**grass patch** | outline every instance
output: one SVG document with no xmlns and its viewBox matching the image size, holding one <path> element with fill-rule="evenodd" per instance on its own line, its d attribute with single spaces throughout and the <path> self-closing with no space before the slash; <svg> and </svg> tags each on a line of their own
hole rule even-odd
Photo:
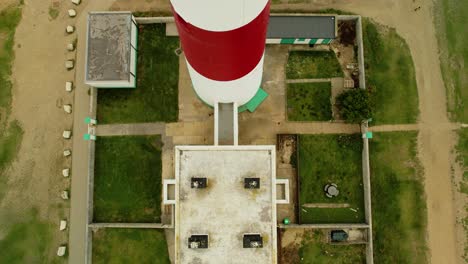
<svg viewBox="0 0 468 264">
<path fill-rule="evenodd" d="M 427 218 L 424 189 L 421 175 L 422 169 L 416 156 L 417 132 L 393 132 L 389 133 L 376 133 L 370 144 L 371 179 L 374 249 L 374 263 L 412 263 L 416 264 L 427 263 L 426 228 Z"/>
<path fill-rule="evenodd" d="M 100 264 L 143 263 L 164 264 L 170 264 L 166 239 L 162 230 L 148 229 L 101 229 L 93 234 L 93 238 L 92 259 L 93 263 Z"/>
<path fill-rule="evenodd" d="M 332 113 L 330 100 L 331 96 L 331 82 L 324 82 L 322 83 L 291 83 L 287 85 L 287 97 L 288 119 L 290 121 L 327 121 L 332 119 Z"/>
<path fill-rule="evenodd" d="M 305 237 L 299 250 L 299 255 L 301 260 L 300 263 L 309 264 L 353 264 L 366 263 L 365 250 L 366 249 L 365 245 L 332 245 L 325 242 L 326 239 L 324 233 L 318 230 L 314 230 L 305 234 Z"/>
<path fill-rule="evenodd" d="M 50 225 L 39 220 L 36 210 L 32 210 L 22 217 L 21 221 L 17 221 L 10 227 L 5 235 L 0 241 L 0 248 L 2 253 L 0 255 L 0 263 L 18 264 L 23 263 L 49 263 L 48 258 L 48 251 L 50 248 L 50 244 L 52 229 Z M 7 221 L 11 222 L 11 218 Z"/>
<path fill-rule="evenodd" d="M 458 131 L 458 138 L 459 136 L 458 142 L 456 148 L 458 156 L 457 158 L 464 172 L 463 177 L 460 183 L 459 190 L 462 194 L 468 195 L 468 129 L 465 128 Z M 464 218 L 460 220 L 467 238 L 468 236 L 468 217 L 464 217 Z M 468 262 L 468 244 L 465 242 L 463 257 L 466 262 Z M 465 204 L 465 211 L 468 215 L 468 204 Z"/>
<path fill-rule="evenodd" d="M 468 31 L 465 29 L 468 22 L 468 2 L 457 0 L 442 0 L 435 2 L 436 28 L 440 53 L 441 68 L 447 93 L 447 107 L 450 114 L 450 118 L 454 121 L 468 123 L 468 107 L 466 107 L 468 100 L 468 89 L 465 88 L 468 86 L 468 68 L 466 64 L 468 61 L 468 50 L 467 46 L 468 40 Z"/>
<path fill-rule="evenodd" d="M 21 18 L 21 6 L 12 6 L 0 12 L 0 127 L 3 125 L 10 110 L 11 100 L 11 92 L 12 84 L 10 79 L 12 62 L 14 58 L 14 54 L 13 50 L 15 29 Z"/>
<path fill-rule="evenodd" d="M 6 192 L 8 178 L 5 172 L 6 169 L 16 156 L 22 139 L 23 133 L 22 129 L 17 121 L 10 122 L 10 124 L 6 133 L 0 133 L 0 201 L 1 201 Z"/>
<path fill-rule="evenodd" d="M 138 47 L 138 58 L 137 85 L 136 89 L 98 89 L 98 96 L 97 119 L 102 123 L 127 123 L 150 122 L 162 121 L 167 122 L 176 122 L 178 119 L 178 94 L 179 58 L 174 52 L 179 46 L 179 40 L 175 37 L 165 37 L 165 24 L 153 24 L 149 25 L 139 26 Z"/>
<path fill-rule="evenodd" d="M 160 222 L 161 186 L 161 171 L 162 167 L 161 154 L 161 141 L 160 136 L 123 136 L 121 137 L 101 137 L 96 143 L 95 171 L 94 186 L 94 221 L 99 222 Z"/>
<path fill-rule="evenodd" d="M 364 222 L 364 216 L 361 155 L 362 151 L 362 141 L 359 135 L 299 135 L 299 152 L 300 202 L 301 207 L 300 212 L 301 223 L 360 223 Z M 333 208 L 319 209 L 305 208 L 303 205 L 309 203 L 349 203 L 350 207 L 357 210 L 357 213 L 347 208 Z M 340 194 L 336 197 L 331 199 L 326 197 L 323 188 L 328 183 L 337 183 Z"/>
<path fill-rule="evenodd" d="M 418 106 L 418 97 L 414 66 L 408 45 L 403 38 L 398 35 L 394 29 L 386 28 L 382 26 L 378 26 L 368 19 L 363 19 L 363 39 L 366 74 L 366 80 L 367 88 L 370 90 L 374 106 L 373 117 L 375 124 L 379 124 L 416 123 L 419 113 Z"/>
<path fill-rule="evenodd" d="M 59 15 L 59 11 L 56 7 L 52 6 L 50 7 L 49 8 L 49 12 L 48 10 L 49 16 L 52 20 L 55 20 Z"/>
<path fill-rule="evenodd" d="M 324 78 L 341 77 L 343 76 L 343 72 L 334 52 L 332 51 L 290 51 L 288 61 L 286 67 L 286 75 L 287 79 L 294 79 L 317 78 Z"/>
</svg>

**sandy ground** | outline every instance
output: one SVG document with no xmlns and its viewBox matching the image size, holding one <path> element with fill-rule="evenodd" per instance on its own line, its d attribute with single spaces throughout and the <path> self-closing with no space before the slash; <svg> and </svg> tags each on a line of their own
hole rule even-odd
<svg viewBox="0 0 468 264">
<path fill-rule="evenodd" d="M 19 3 L 19 0 L 3 0 L 1 1 L 0 2 L 0 11 L 1 11 L 7 7 L 13 4 L 15 4 Z"/>
<path fill-rule="evenodd" d="M 13 90 L 13 96 L 11 120 L 17 119 L 25 132 L 17 158 L 7 173 L 9 177 L 7 194 L 0 205 L 0 211 L 13 213 L 20 216 L 33 208 L 37 208 L 40 220 L 49 223 L 53 231 L 48 255 L 49 259 L 55 254 L 56 246 L 60 243 L 66 242 L 67 232 L 58 232 L 58 223 L 64 216 L 68 215 L 69 203 L 64 201 L 60 197 L 60 192 L 69 188 L 70 180 L 61 177 L 61 169 L 71 166 L 71 160 L 63 157 L 62 152 L 65 148 L 71 148 L 71 141 L 62 139 L 63 130 L 72 128 L 72 116 L 65 113 L 62 109 L 63 104 L 73 103 L 73 94 L 65 92 L 65 82 L 74 79 L 74 71 L 67 71 L 64 66 L 65 59 L 74 59 L 74 53 L 66 51 L 66 44 L 74 40 L 75 36 L 68 36 L 65 32 L 66 25 L 75 23 L 66 14 L 66 9 L 72 7 L 71 1 L 42 1 L 24 0 L 22 19 L 16 30 L 15 41 L 15 59 L 12 70 Z M 48 16 L 49 6 L 54 3 L 60 12 L 57 19 L 53 20 Z M 14 224 L 10 221 L 1 221 L 2 225 Z M 75 7 L 79 13 L 82 7 Z"/>
</svg>

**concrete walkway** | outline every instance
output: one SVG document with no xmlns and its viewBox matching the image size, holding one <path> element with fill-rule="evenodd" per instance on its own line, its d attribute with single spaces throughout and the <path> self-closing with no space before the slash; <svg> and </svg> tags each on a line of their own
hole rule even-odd
<svg viewBox="0 0 468 264">
<path fill-rule="evenodd" d="M 87 131 L 87 126 L 84 122 L 85 117 L 89 116 L 90 112 L 95 110 L 90 108 L 90 96 L 88 92 L 89 87 L 84 84 L 84 67 L 76 67 L 75 84 L 74 112 L 73 141 L 72 157 L 71 190 L 70 226 L 69 235 L 69 255 L 68 259 L 70 264 L 81 264 L 86 263 L 87 255 L 87 245 L 86 241 L 88 233 L 87 224 L 87 214 L 88 176 L 87 178 L 88 164 L 88 143 L 81 138 Z M 101 0 L 99 1 L 86 1 L 79 7 L 84 9 L 78 13 L 76 21 L 76 30 L 77 38 L 80 44 L 77 47 L 76 65 L 84 65 L 85 51 L 85 45 L 87 26 L 87 15 L 89 11 L 100 10 L 108 10 L 113 1 L 111 0 Z"/>
<path fill-rule="evenodd" d="M 148 135 L 165 134 L 165 123 L 140 123 L 138 124 L 132 124 L 98 125 L 96 131 L 96 136 L 110 136 L 131 135 Z"/>
</svg>

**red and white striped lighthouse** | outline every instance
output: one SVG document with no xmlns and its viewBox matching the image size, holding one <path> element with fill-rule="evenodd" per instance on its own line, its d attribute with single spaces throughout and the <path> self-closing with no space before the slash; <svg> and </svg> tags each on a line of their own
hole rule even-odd
<svg viewBox="0 0 468 264">
<path fill-rule="evenodd" d="M 254 97 L 260 87 L 262 76 L 265 45 L 267 28 L 269 17 L 269 0 L 171 0 L 174 15 L 182 46 L 194 88 L 201 100 L 208 104 L 213 106 L 216 101 L 224 103 L 233 102 L 240 106 L 245 104 Z"/>
</svg>

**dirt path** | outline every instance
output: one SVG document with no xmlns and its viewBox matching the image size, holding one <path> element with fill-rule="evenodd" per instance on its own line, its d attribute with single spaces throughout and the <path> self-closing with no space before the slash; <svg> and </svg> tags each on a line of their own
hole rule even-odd
<svg viewBox="0 0 468 264">
<path fill-rule="evenodd" d="M 446 108 L 445 91 L 439 65 L 437 44 L 431 12 L 432 8 L 432 1 L 417 0 L 413 1 L 401 0 L 397 1 L 379 0 L 337 0 L 332 2 L 324 0 L 313 0 L 314 4 L 286 5 L 277 5 L 272 9 L 281 9 L 314 10 L 326 8 L 336 8 L 356 13 L 373 18 L 377 22 L 396 28 L 397 32 L 407 41 L 414 61 L 419 95 L 420 121 L 421 127 L 418 140 L 419 155 L 425 170 L 425 185 L 428 209 L 428 234 L 431 263 L 462 263 L 461 252 L 462 243 L 457 243 L 454 226 L 456 222 L 451 179 L 450 165 L 453 160 L 450 153 L 454 145 L 454 133 L 449 126 L 438 127 L 439 125 L 448 123 Z M 421 5 L 420 10 L 416 13 L 413 9 Z"/>
</svg>

